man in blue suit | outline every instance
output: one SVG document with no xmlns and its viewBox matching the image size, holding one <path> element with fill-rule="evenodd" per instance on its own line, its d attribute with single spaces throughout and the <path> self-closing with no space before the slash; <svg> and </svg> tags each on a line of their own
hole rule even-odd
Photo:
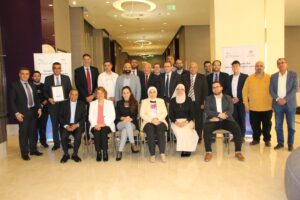
<svg viewBox="0 0 300 200">
<path fill-rule="evenodd" d="M 285 114 L 286 118 L 288 129 L 288 150 L 291 151 L 293 150 L 294 137 L 295 129 L 295 125 L 294 120 L 295 122 L 296 102 L 296 94 L 298 90 L 298 82 L 296 73 L 288 70 L 288 64 L 286 58 L 279 58 L 277 61 L 277 66 L 279 71 L 271 76 L 270 85 L 270 93 L 273 99 L 272 105 L 275 112 L 275 127 L 277 135 L 277 140 L 278 144 L 274 147 L 275 151 L 284 147 L 283 124 L 284 116 Z"/>
</svg>

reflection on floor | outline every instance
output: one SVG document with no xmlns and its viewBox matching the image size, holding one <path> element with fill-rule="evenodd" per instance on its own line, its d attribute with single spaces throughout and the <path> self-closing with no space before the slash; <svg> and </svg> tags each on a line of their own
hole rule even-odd
<svg viewBox="0 0 300 200">
<path fill-rule="evenodd" d="M 204 152 L 203 144 L 199 145 L 196 152 L 189 158 L 180 158 L 180 153 L 175 152 L 175 146 L 168 146 L 169 150 L 166 163 L 162 163 L 158 158 L 154 165 L 148 162 L 148 150 L 139 154 L 131 154 L 129 145 L 127 145 L 122 161 L 117 162 L 110 151 L 110 161 L 97 163 L 92 146 L 88 149 L 82 144 L 80 154 L 83 161 L 79 164 L 69 160 L 66 164 L 60 164 L 61 150 L 54 153 L 50 149 L 39 148 L 45 155 L 41 157 L 31 157 L 31 161 L 27 162 L 20 160 L 16 128 L 9 127 L 8 148 L 8 157 L 0 162 L 0 196 L 1 200 L 11 199 L 15 200 L 56 199 L 85 199 L 89 200 L 98 199 L 104 200 L 109 199 L 134 199 L 178 199 L 187 200 L 192 199 L 223 200 L 239 200 L 243 199 L 264 200 L 286 200 L 284 189 L 284 171 L 286 159 L 290 154 L 287 149 L 276 151 L 261 144 L 253 147 L 249 146 L 249 139 L 243 147 L 243 152 L 246 158 L 246 162 L 240 162 L 235 159 L 233 151 L 235 145 L 231 144 L 231 151 L 229 156 L 220 138 L 213 146 L 213 160 L 208 163 L 203 162 Z M 272 146 L 276 146 L 276 136 L 273 125 L 272 134 Z M 295 147 L 300 146 L 300 137 L 296 133 L 295 142 Z M 300 124 L 296 124 L 296 130 L 300 128 Z M 300 117 L 296 116 L 299 122 Z"/>
</svg>

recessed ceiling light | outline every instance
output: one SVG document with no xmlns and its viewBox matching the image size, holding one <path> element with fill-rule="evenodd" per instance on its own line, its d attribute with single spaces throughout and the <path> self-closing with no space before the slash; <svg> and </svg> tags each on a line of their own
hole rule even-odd
<svg viewBox="0 0 300 200">
<path fill-rule="evenodd" d="M 110 1 L 106 1 L 106 4 L 110 4 Z"/>
<path fill-rule="evenodd" d="M 167 25 L 167 22 L 162 23 L 165 25 Z"/>
<path fill-rule="evenodd" d="M 49 7 L 53 7 L 53 4 L 48 4 Z"/>
<path fill-rule="evenodd" d="M 88 14 L 84 15 L 87 17 L 88 17 Z"/>
<path fill-rule="evenodd" d="M 72 4 L 75 5 L 77 4 L 76 1 L 73 1 Z"/>
<path fill-rule="evenodd" d="M 124 25 L 120 24 L 120 28 L 121 27 Z"/>
</svg>

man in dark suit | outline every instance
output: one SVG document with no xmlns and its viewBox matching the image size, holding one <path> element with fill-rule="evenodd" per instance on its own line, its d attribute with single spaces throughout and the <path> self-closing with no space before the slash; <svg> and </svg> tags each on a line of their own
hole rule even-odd
<svg viewBox="0 0 300 200">
<path fill-rule="evenodd" d="M 178 75 L 182 78 L 187 72 L 188 74 L 188 71 L 184 69 L 184 65 L 182 60 L 178 59 L 177 59 L 175 63 L 176 71 Z"/>
<path fill-rule="evenodd" d="M 185 86 L 186 90 L 186 95 L 190 97 L 192 99 L 194 107 L 194 112 L 195 128 L 199 137 L 198 143 L 199 142 L 200 143 L 202 139 L 203 121 L 204 101 L 206 97 L 208 92 L 208 88 L 206 78 L 203 74 L 198 73 L 199 67 L 198 69 L 198 64 L 195 62 L 191 62 L 190 66 L 189 67 L 189 72 L 182 76 L 182 81 Z"/>
<path fill-rule="evenodd" d="M 97 82 L 99 74 L 98 69 L 95 67 L 91 66 L 91 57 L 89 54 L 85 54 L 82 56 L 83 60 L 83 66 L 79 67 L 75 70 L 75 83 L 77 90 L 78 88 L 79 95 L 78 99 L 86 103 L 87 107 L 87 112 L 89 109 L 89 103 L 94 100 L 94 96 L 93 93 L 94 91 L 97 87 Z M 89 131 L 90 125 L 88 119 L 88 112 L 87 114 L 85 124 L 86 139 L 89 140 L 90 138 Z"/>
<path fill-rule="evenodd" d="M 240 62 L 236 60 L 232 62 L 232 66 L 233 74 L 229 76 L 230 85 L 230 89 L 229 91 L 234 105 L 234 109 L 233 116 L 236 121 L 238 124 L 241 130 L 242 138 L 243 143 L 244 139 L 246 130 L 245 118 L 246 116 L 245 107 L 243 103 L 242 92 L 245 82 L 248 76 L 249 75 L 244 74 L 240 72 Z"/>
<path fill-rule="evenodd" d="M 158 80 L 159 80 L 158 76 L 157 76 L 152 73 L 151 72 L 151 68 L 152 68 L 150 63 L 145 63 L 144 66 L 144 72 L 140 75 L 139 76 L 141 87 L 141 100 L 148 98 L 148 96 L 147 91 L 150 86 L 158 87 Z"/>
<path fill-rule="evenodd" d="M 213 91 L 213 95 L 207 96 L 205 103 L 205 112 L 207 116 L 206 121 L 204 125 L 204 138 L 206 154 L 204 160 L 207 162 L 211 160 L 212 156 L 211 142 L 211 138 L 213 131 L 220 129 L 224 129 L 229 131 L 233 134 L 234 138 L 235 146 L 235 157 L 240 161 L 244 161 L 244 157 L 241 152 L 242 141 L 241 140 L 241 134 L 240 129 L 238 125 L 235 121 L 232 115 L 233 111 L 233 107 L 232 98 L 228 95 L 222 93 L 223 88 L 220 82 L 214 82 L 212 86 Z"/>
<path fill-rule="evenodd" d="M 67 162 L 70 158 L 68 151 L 68 139 L 71 134 L 74 136 L 74 146 L 73 153 L 71 159 L 75 161 L 76 162 L 81 162 L 81 158 L 78 155 L 78 150 L 80 146 L 81 142 L 81 135 L 85 128 L 84 121 L 85 123 L 86 111 L 86 107 L 85 103 L 79 100 L 78 99 L 79 93 L 78 95 L 78 90 L 74 89 L 70 90 L 69 99 L 61 104 L 60 115 L 59 119 L 62 132 L 61 133 L 61 143 L 63 148 L 64 154 L 61 160 L 61 164 Z"/>
<path fill-rule="evenodd" d="M 219 60 L 214 60 L 212 64 L 213 69 L 213 73 L 209 74 L 207 77 L 208 86 L 209 90 L 208 95 L 209 95 L 213 94 L 212 87 L 213 82 L 217 81 L 221 83 L 223 87 L 223 93 L 229 95 L 230 93 L 230 88 L 229 75 L 226 73 L 220 71 L 221 67 L 221 61 Z"/>
<path fill-rule="evenodd" d="M 59 62 L 55 62 L 52 67 L 53 71 L 53 75 L 50 75 L 45 78 L 44 89 L 44 93 L 45 97 L 48 101 L 49 102 L 48 109 L 50 116 L 52 124 L 52 131 L 53 135 L 54 145 L 52 149 L 54 151 L 60 148 L 59 127 L 59 112 L 62 102 L 57 102 L 53 99 L 52 88 L 54 86 L 62 86 L 64 91 L 64 99 L 67 99 L 69 93 L 71 89 L 72 88 L 70 79 L 68 76 L 61 74 L 61 65 Z"/>
<path fill-rule="evenodd" d="M 41 152 L 37 151 L 36 140 L 37 135 L 36 134 L 36 120 L 41 117 L 42 113 L 39 99 L 36 90 L 35 86 L 31 83 L 28 82 L 30 75 L 30 69 L 24 67 L 19 70 L 19 76 L 20 80 L 13 83 L 9 91 L 10 91 L 9 100 L 10 100 L 12 113 L 13 113 L 18 121 L 19 125 L 19 143 L 21 154 L 23 160 L 30 160 L 30 157 L 28 155 L 30 149 L 30 155 L 42 156 Z"/>
<path fill-rule="evenodd" d="M 39 134 L 39 140 L 42 146 L 43 146 L 46 148 L 50 147 L 49 146 L 47 143 L 46 134 L 46 130 L 48 117 L 49 113 L 48 112 L 48 105 L 47 107 L 48 102 L 44 95 L 44 84 L 40 82 L 41 78 L 41 73 L 38 71 L 34 71 L 32 77 L 33 84 L 35 85 L 36 89 L 40 102 L 40 103 L 42 110 L 42 115 L 37 121 L 37 134 Z"/>
<path fill-rule="evenodd" d="M 159 85 L 158 92 L 158 97 L 163 98 L 167 104 L 168 103 L 169 103 L 172 96 L 174 92 L 176 87 L 180 82 L 180 76 L 176 73 L 178 72 L 172 72 L 172 64 L 169 62 L 165 62 L 164 65 L 164 70 L 165 72 L 160 75 Z"/>
<path fill-rule="evenodd" d="M 136 59 L 132 59 L 130 63 L 131 63 L 131 68 L 132 66 L 131 73 L 132 74 L 140 77 L 141 76 L 143 75 L 143 72 L 139 70 L 139 68 L 138 61 Z"/>
</svg>

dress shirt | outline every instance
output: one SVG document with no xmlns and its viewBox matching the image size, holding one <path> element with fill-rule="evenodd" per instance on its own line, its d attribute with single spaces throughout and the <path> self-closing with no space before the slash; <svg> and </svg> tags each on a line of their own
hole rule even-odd
<svg viewBox="0 0 300 200">
<path fill-rule="evenodd" d="M 222 95 L 217 95 L 219 96 L 215 95 L 216 105 L 217 111 L 218 113 L 222 113 Z"/>
<path fill-rule="evenodd" d="M 61 75 L 57 75 L 59 76 L 54 75 L 54 82 L 55 86 L 60 85 L 61 85 Z M 58 85 L 57 82 L 57 77 L 58 79 Z"/>
<path fill-rule="evenodd" d="M 78 101 L 74 102 L 70 101 L 70 109 L 71 107 L 70 111 L 71 109 L 70 118 L 70 124 L 76 123 L 75 122 L 75 115 L 77 102 Z"/>
<path fill-rule="evenodd" d="M 232 93 L 233 97 L 237 97 L 237 92 L 238 82 L 240 74 L 236 75 L 233 75 L 232 82 L 231 83 L 232 89 Z"/>
<path fill-rule="evenodd" d="M 91 89 L 93 88 L 93 83 L 92 79 L 91 68 L 89 67 L 84 66 L 85 76 L 87 79 L 87 71 L 88 69 L 90 73 L 90 77 Z"/>
<path fill-rule="evenodd" d="M 213 82 L 221 80 L 220 79 L 219 75 L 220 77 L 220 72 L 214 72 L 213 75 Z M 218 80 L 216 80 L 216 73 L 217 75 Z"/>
<path fill-rule="evenodd" d="M 29 99 L 28 96 L 28 95 L 25 83 L 29 84 L 28 85 L 29 90 L 30 89 L 32 97 L 33 103 L 32 107 L 30 104 L 29 106 L 29 100 L 28 102 L 28 106 L 27 104 L 28 108 L 34 107 L 35 106 L 34 102 L 33 91 L 29 83 L 25 81 L 23 81 L 21 80 L 22 85 L 25 91 L 27 97 L 27 101 Z"/>
<path fill-rule="evenodd" d="M 282 75 L 279 71 L 278 82 L 278 93 L 277 91 L 278 98 L 284 98 L 286 95 L 286 90 L 287 74 L 288 72 L 287 71 Z"/>
<path fill-rule="evenodd" d="M 116 96 L 115 95 L 115 91 L 116 83 L 118 76 L 118 74 L 111 72 L 110 74 L 106 72 L 104 72 L 100 74 L 98 78 L 98 86 L 104 87 L 107 92 L 107 94 L 108 98 Z"/>
</svg>

